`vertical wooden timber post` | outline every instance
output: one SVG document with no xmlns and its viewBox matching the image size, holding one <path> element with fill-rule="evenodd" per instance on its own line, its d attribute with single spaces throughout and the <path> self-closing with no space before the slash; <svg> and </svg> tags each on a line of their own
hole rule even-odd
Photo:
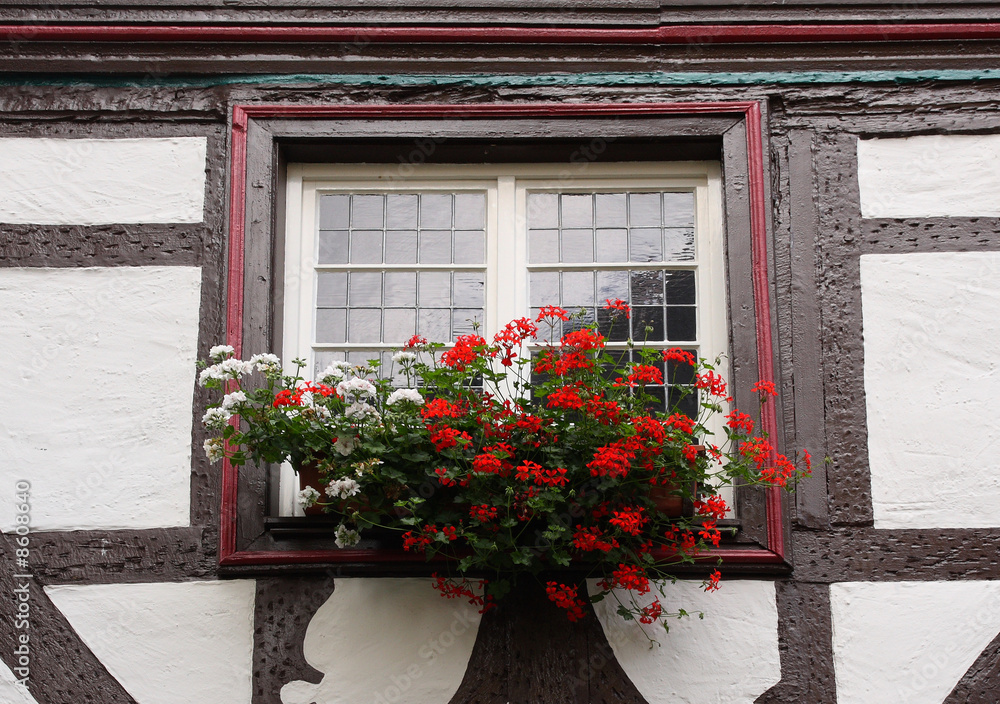
<svg viewBox="0 0 1000 704">
<path fill-rule="evenodd" d="M 521 580 L 496 608 L 484 615 L 464 680 L 449 704 L 648 704 L 619 664 L 591 605 L 586 606 L 585 618 L 573 624 L 547 597 L 541 584 L 529 578 Z M 586 584 L 580 583 L 581 595 L 586 592 Z"/>
</svg>

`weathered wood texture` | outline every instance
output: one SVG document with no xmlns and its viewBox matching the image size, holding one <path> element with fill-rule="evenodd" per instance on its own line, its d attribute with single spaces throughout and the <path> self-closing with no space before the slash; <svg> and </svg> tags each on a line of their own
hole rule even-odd
<svg viewBox="0 0 1000 704">
<path fill-rule="evenodd" d="M 615 658 L 592 607 L 587 606 L 583 620 L 571 624 L 565 613 L 547 598 L 542 584 L 524 578 L 498 606 L 484 614 L 465 678 L 449 704 L 620 704 L 646 704 Z M 585 593 L 586 585 L 580 585 L 581 593 Z"/>
</svg>

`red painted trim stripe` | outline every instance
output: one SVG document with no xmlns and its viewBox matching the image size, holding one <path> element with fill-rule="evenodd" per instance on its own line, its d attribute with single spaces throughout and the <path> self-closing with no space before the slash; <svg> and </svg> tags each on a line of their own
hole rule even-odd
<svg viewBox="0 0 1000 704">
<path fill-rule="evenodd" d="M 447 104 L 318 106 L 286 105 L 242 105 L 234 107 L 231 142 L 232 154 L 227 322 L 227 339 L 240 355 L 242 339 L 243 301 L 243 251 L 245 235 L 246 155 L 247 128 L 250 118 L 374 118 L 383 119 L 456 117 L 466 119 L 509 117 L 560 117 L 692 114 L 742 114 L 746 120 L 753 284 L 759 376 L 761 380 L 774 381 L 767 252 L 767 210 L 761 108 L 757 101 L 702 103 L 576 104 L 487 104 L 468 106 Z M 387 562 L 400 560 L 400 554 L 359 551 L 236 552 L 237 493 L 237 468 L 227 461 L 223 464 L 223 502 L 221 516 L 220 565 L 229 565 L 370 561 Z M 786 556 L 781 491 L 775 488 L 767 490 L 766 503 L 767 549 L 717 550 L 710 555 L 731 562 L 761 564 L 784 564 Z M 777 437 L 777 424 L 773 403 L 764 407 L 762 425 L 772 437 Z"/>
<path fill-rule="evenodd" d="M 373 43 L 418 43 L 613 44 L 668 44 L 841 42 L 919 41 L 1000 39 L 1000 22 L 979 23 L 819 24 L 685 25 L 636 28 L 541 27 L 367 26 L 325 26 L 109 25 L 0 25 L 0 36 L 7 40 L 24 41 L 95 42 L 261 42 L 284 43 L 294 42 Z"/>
</svg>

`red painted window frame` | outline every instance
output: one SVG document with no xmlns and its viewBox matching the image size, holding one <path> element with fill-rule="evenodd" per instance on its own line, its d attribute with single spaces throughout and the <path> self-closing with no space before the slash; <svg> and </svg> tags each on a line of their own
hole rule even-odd
<svg viewBox="0 0 1000 704">
<path fill-rule="evenodd" d="M 238 357 L 242 355 L 244 307 L 244 251 L 246 232 L 247 158 L 247 129 L 251 119 L 339 119 L 446 118 L 460 116 L 465 119 L 508 118 L 642 116 L 740 114 L 745 119 L 753 291 L 756 326 L 756 349 L 759 379 L 774 382 L 773 352 L 767 259 L 767 213 L 761 104 L 756 101 L 719 102 L 605 104 L 553 104 L 549 103 L 456 105 L 452 104 L 316 106 L 292 105 L 235 105 L 233 111 L 230 141 L 231 182 L 228 245 L 228 278 L 226 308 L 226 338 Z M 238 490 L 238 468 L 225 459 L 222 468 L 222 492 L 219 564 L 224 567 L 329 563 L 423 563 L 423 556 L 396 550 L 309 550 L 289 551 L 237 550 Z M 776 488 L 765 489 L 766 544 L 758 547 L 718 548 L 704 555 L 704 561 L 723 560 L 723 565 L 788 566 L 781 491 Z M 776 413 L 772 403 L 764 407 L 760 425 L 773 437 L 778 437 Z"/>
</svg>

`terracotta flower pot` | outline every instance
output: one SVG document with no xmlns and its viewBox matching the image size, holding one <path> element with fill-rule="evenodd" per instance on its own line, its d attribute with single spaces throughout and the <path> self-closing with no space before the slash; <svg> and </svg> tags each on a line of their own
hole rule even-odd
<svg viewBox="0 0 1000 704">
<path fill-rule="evenodd" d="M 318 462 L 311 461 L 302 464 L 298 467 L 297 472 L 300 490 L 310 486 L 320 492 L 322 499 L 326 484 L 321 480 Z M 305 515 L 309 516 L 320 515 L 324 514 L 323 507 L 315 504 L 310 507 L 304 509 Z"/>
<path fill-rule="evenodd" d="M 660 511 L 669 517 L 693 516 L 693 508 L 691 501 L 675 493 L 681 486 L 677 483 L 670 483 L 651 487 L 649 491 L 649 497 Z M 705 456 L 705 447 L 701 445 L 695 445 L 699 456 Z M 697 487 L 692 485 L 691 490 L 692 495 L 696 494 Z"/>
</svg>

